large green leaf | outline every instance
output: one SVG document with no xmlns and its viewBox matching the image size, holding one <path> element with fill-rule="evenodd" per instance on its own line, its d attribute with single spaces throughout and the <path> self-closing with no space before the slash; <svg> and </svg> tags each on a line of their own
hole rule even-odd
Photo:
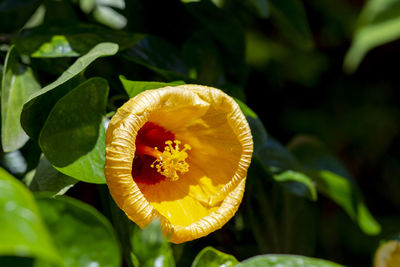
<svg viewBox="0 0 400 267">
<path fill-rule="evenodd" d="M 52 262 L 60 266 L 61 260 L 42 221 L 33 196 L 25 186 L 9 174 L 4 170 L 0 168 L 0 255 L 12 256 L 29 257 L 39 258 L 45 261 Z"/>
<path fill-rule="evenodd" d="M 357 68 L 368 51 L 376 47 L 400 38 L 400 0 L 368 0 L 366 3 L 360 15 L 357 27 L 354 33 L 353 40 L 344 60 L 344 69 L 348 72 L 354 72 Z"/>
<path fill-rule="evenodd" d="M 241 101 L 236 99 L 245 115 L 249 123 L 252 132 L 254 144 L 254 150 L 253 157 L 263 168 L 267 172 L 272 175 L 275 181 L 282 183 L 283 186 L 291 192 L 300 196 L 305 196 L 313 200 L 317 200 L 317 194 L 315 186 L 312 180 L 304 171 L 301 165 L 292 154 L 283 147 L 280 143 L 270 136 L 268 134 L 257 114 Z"/>
<path fill-rule="evenodd" d="M 69 92 L 56 103 L 50 113 L 44 125 L 39 138 L 39 144 L 47 159 L 61 172 L 76 179 L 93 183 L 105 183 L 104 171 L 105 157 L 105 130 L 103 124 L 103 119 L 107 102 L 109 88 L 106 80 L 99 78 L 91 78 Z"/>
<path fill-rule="evenodd" d="M 200 251 L 199 253 L 194 260 L 191 266 L 194 267 L 200 267 L 204 266 L 211 267 L 232 267 L 239 263 L 234 256 L 221 252 L 217 250 L 212 247 L 207 247 Z"/>
<path fill-rule="evenodd" d="M 135 227 L 134 231 L 131 237 L 132 249 L 134 256 L 140 264 L 140 266 L 146 267 L 155 266 L 162 266 L 171 267 L 175 266 L 175 263 L 171 248 L 165 237 L 163 235 L 161 230 L 160 221 L 153 221 L 143 230 L 137 227 Z"/>
<path fill-rule="evenodd" d="M 316 181 L 318 191 L 330 198 L 343 208 L 353 220 L 357 222 L 361 229 L 367 234 L 374 235 L 379 234 L 380 230 L 380 226 L 375 220 L 368 210 L 363 200 L 361 192 L 354 179 L 341 164 L 320 141 L 310 137 L 299 136 L 291 142 L 290 150 L 299 160 L 303 165 L 309 169 L 311 174 Z"/>
<path fill-rule="evenodd" d="M 78 182 L 78 180 L 63 174 L 53 167 L 49 161 L 47 160 L 45 156 L 42 156 L 36 170 L 32 180 L 29 185 L 29 188 L 33 191 L 42 191 L 51 192 L 55 195 L 62 195 L 70 189 L 74 185 Z"/>
<path fill-rule="evenodd" d="M 29 138 L 25 133 L 20 124 L 20 118 L 22 109 L 25 102 L 34 92 L 38 91 L 41 87 L 36 80 L 31 68 L 21 63 L 20 62 L 20 57 L 15 47 L 13 45 L 9 50 L 6 58 L 2 82 L 1 101 L 2 129 L 1 134 L 3 151 L 8 152 L 21 148 Z"/>
<path fill-rule="evenodd" d="M 70 67 L 55 81 L 32 95 L 24 105 L 21 116 L 21 123 L 23 128 L 30 137 L 37 139 L 41 129 L 46 120 L 48 115 L 56 102 L 63 96 L 72 89 L 76 87 L 81 79 L 80 75 L 86 68 L 90 64 L 99 57 L 115 55 L 118 50 L 118 45 L 114 43 L 99 43 L 85 55 L 81 57 Z"/>
<path fill-rule="evenodd" d="M 122 84 L 129 97 L 131 98 L 142 92 L 146 90 L 162 88 L 162 87 L 171 86 L 175 86 L 185 84 L 184 82 L 178 81 L 168 83 L 158 82 L 137 81 L 132 81 L 127 79 L 123 76 L 122 75 L 119 77 Z"/>
<path fill-rule="evenodd" d="M 341 265 L 325 260 L 307 257 L 294 255 L 276 255 L 273 254 L 269 255 L 264 255 L 253 257 L 242 262 L 235 266 L 240 267 L 282 267 L 311 267 L 309 266 L 318 267 L 344 267 Z"/>
<path fill-rule="evenodd" d="M 121 254 L 119 245 L 114 230 L 111 225 L 102 214 L 92 207 L 78 200 L 63 196 L 52 198 L 47 197 L 39 193 L 36 197 L 40 212 L 58 250 L 64 261 L 64 267 L 97 266 L 121 267 Z"/>
<path fill-rule="evenodd" d="M 284 1 L 278 0 L 270 0 L 271 17 L 275 24 L 282 34 L 284 36 L 290 41 L 294 43 L 297 46 L 301 48 L 309 49 L 313 47 L 313 41 L 307 18 L 304 7 L 301 0 L 288 0 Z"/>
<path fill-rule="evenodd" d="M 137 44 L 121 53 L 125 58 L 143 66 L 155 72 L 169 80 L 176 80 L 193 81 L 187 76 L 188 72 L 187 67 L 183 61 L 182 61 L 180 53 L 176 47 L 161 38 L 153 36 L 147 36 L 138 42 Z"/>
<path fill-rule="evenodd" d="M 32 57 L 50 58 L 59 57 L 75 57 L 86 53 L 97 44 L 103 42 L 113 42 L 119 45 L 120 50 L 122 50 L 132 46 L 145 36 L 141 34 L 135 34 L 107 29 L 99 26 L 88 24 L 75 24 L 67 26 L 45 25 L 23 31 L 14 41 L 20 52 L 30 55 Z"/>
</svg>

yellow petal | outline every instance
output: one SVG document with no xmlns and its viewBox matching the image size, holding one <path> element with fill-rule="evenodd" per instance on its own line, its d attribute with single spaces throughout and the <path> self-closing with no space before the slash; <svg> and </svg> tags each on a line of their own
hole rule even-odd
<svg viewBox="0 0 400 267">
<path fill-rule="evenodd" d="M 160 218 L 164 232 L 171 234 L 171 242 L 180 243 L 204 236 L 220 228 L 234 215 L 241 201 L 244 190 L 247 170 L 250 163 L 253 147 L 251 133 L 247 122 L 239 107 L 233 99 L 218 89 L 197 85 L 184 85 L 176 87 L 169 87 L 146 91 L 131 99 L 120 108 L 112 119 L 107 130 L 105 175 L 110 192 L 116 202 L 129 218 L 143 228 L 155 218 Z M 173 133 L 177 139 L 191 147 L 186 160 L 190 170 L 181 174 L 177 180 L 166 179 L 154 184 L 136 182 L 132 176 L 132 164 L 136 149 L 135 142 L 138 132 L 146 122 L 152 122 Z"/>
<path fill-rule="evenodd" d="M 400 266 L 400 245 L 399 241 L 395 240 L 391 240 L 391 241 L 386 242 L 379 247 L 375 254 L 374 262 L 374 266 L 377 267 L 395 267 Z"/>
</svg>

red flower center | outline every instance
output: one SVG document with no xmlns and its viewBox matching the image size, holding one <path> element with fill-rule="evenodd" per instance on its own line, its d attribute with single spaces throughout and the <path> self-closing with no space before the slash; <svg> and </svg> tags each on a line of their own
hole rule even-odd
<svg viewBox="0 0 400 267">
<path fill-rule="evenodd" d="M 175 135 L 169 131 L 166 130 L 162 127 L 154 123 L 150 122 L 146 122 L 142 128 L 138 132 L 136 139 L 136 150 L 135 155 L 132 166 L 132 176 L 135 181 L 140 183 L 153 184 L 157 183 L 162 180 L 166 179 L 166 177 L 159 173 L 156 169 L 151 167 L 151 166 L 157 158 L 148 151 L 154 150 L 155 146 L 159 149 L 164 149 L 166 141 L 175 139 Z"/>
</svg>

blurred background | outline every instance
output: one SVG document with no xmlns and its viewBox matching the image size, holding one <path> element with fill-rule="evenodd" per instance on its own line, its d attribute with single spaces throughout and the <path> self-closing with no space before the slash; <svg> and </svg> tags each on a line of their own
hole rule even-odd
<svg viewBox="0 0 400 267">
<path fill-rule="evenodd" d="M 173 247 L 178 266 L 188 266 L 201 248 L 211 245 L 242 260 L 260 253 L 290 253 L 322 258 L 351 266 L 369 266 L 380 240 L 391 238 L 400 231 L 400 101 L 399 83 L 400 39 L 400 0 L 220 0 L 208 1 L 148 0 L 144 1 L 104 0 L 38 0 L 14 1 L 0 0 L 1 59 L 2 65 L 10 45 L 15 44 L 21 54 L 30 55 L 29 63 L 43 86 L 53 81 L 81 54 L 101 40 L 120 43 L 119 55 L 97 61 L 86 70 L 86 76 L 100 76 L 107 79 L 111 89 L 107 111 L 113 111 L 128 99 L 119 80 L 119 74 L 130 80 L 166 82 L 180 80 L 217 87 L 247 104 L 258 116 L 269 136 L 288 149 L 296 144 L 298 137 L 319 140 L 342 165 L 362 193 L 364 202 L 383 230 L 375 235 L 364 234 L 340 206 L 325 195 L 319 195 L 317 201 L 313 201 L 276 181 L 272 176 L 273 172 L 265 173 L 254 161 L 249 172 L 248 191 L 238 214 L 221 230 L 205 238 Z M 16 176 L 21 177 L 36 166 L 40 152 L 34 142 L 30 142 L 17 153 L 2 153 L 2 165 Z M 90 203 L 103 212 L 97 186 L 79 183 L 66 194 Z M 70 46 L 63 46 L 63 40 L 54 40 L 54 35 L 66 37 Z"/>
</svg>

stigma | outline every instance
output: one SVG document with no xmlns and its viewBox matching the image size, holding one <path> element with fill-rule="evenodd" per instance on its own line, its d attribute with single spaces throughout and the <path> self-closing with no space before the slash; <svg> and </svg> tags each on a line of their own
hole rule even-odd
<svg viewBox="0 0 400 267">
<path fill-rule="evenodd" d="M 169 140 L 165 142 L 166 146 L 164 148 L 163 152 L 160 152 L 157 147 L 154 148 L 156 152 L 157 158 L 150 166 L 152 168 L 156 168 L 157 172 L 161 174 L 170 180 L 175 181 L 179 179 L 178 173 L 183 174 L 189 171 L 189 165 L 186 161 L 188 155 L 186 151 L 191 149 L 191 146 L 186 143 L 181 151 L 180 148 L 181 141 L 177 140 L 173 141 Z"/>
</svg>

